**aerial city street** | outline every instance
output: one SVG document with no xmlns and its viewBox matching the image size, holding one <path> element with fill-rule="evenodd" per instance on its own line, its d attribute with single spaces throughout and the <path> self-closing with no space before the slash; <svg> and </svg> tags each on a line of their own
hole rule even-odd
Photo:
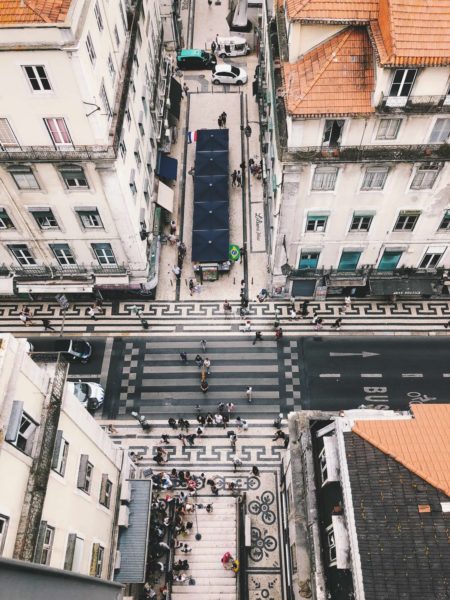
<svg viewBox="0 0 450 600">
<path fill-rule="evenodd" d="M 0 67 L 8 84 L 0 95 L 0 582 L 0 599 L 190 600 L 431 600 L 450 599 L 448 524 L 450 477 L 450 0 L 176 0 L 0 0 Z"/>
</svg>

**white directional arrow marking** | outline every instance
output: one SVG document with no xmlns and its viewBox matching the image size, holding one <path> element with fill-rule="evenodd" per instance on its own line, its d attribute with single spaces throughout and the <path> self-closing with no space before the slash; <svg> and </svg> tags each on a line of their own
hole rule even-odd
<svg viewBox="0 0 450 600">
<path fill-rule="evenodd" d="M 330 357 L 337 357 L 356 356 L 360 356 L 364 358 L 369 357 L 377 356 L 380 354 L 376 353 L 363 351 L 360 353 L 340 353 L 330 352 Z"/>
</svg>

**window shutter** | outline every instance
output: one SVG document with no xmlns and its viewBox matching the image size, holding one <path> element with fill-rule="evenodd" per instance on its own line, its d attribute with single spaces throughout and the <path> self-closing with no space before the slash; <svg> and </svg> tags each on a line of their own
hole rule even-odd
<svg viewBox="0 0 450 600">
<path fill-rule="evenodd" d="M 8 441 L 15 442 L 17 438 L 18 433 L 23 411 L 23 401 L 13 401 L 11 413 L 5 438 L 7 442 Z"/>
<path fill-rule="evenodd" d="M 106 487 L 108 479 L 108 474 L 102 474 L 99 502 L 103 505 L 107 504 L 106 503 Z"/>
<path fill-rule="evenodd" d="M 40 563 L 42 555 L 44 540 L 48 522 L 46 521 L 41 521 L 35 547 L 34 556 L 33 562 Z"/>
<path fill-rule="evenodd" d="M 68 570 L 71 571 L 73 567 L 73 564 L 77 535 L 72 533 L 68 537 L 64 565 L 64 570 Z"/>
<path fill-rule="evenodd" d="M 89 456 L 87 455 L 82 454 L 80 460 L 80 464 L 77 482 L 77 486 L 79 489 L 83 489 L 85 485 L 86 477 L 87 467 Z"/>
<path fill-rule="evenodd" d="M 55 470 L 58 466 L 60 451 L 61 450 L 62 438 L 63 433 L 62 430 L 58 430 L 56 434 L 56 436 L 53 454 L 51 467 Z"/>
<path fill-rule="evenodd" d="M 97 568 L 98 558 L 99 553 L 100 545 L 99 543 L 94 543 L 92 547 L 92 554 L 90 566 L 89 575 L 95 577 Z"/>
</svg>

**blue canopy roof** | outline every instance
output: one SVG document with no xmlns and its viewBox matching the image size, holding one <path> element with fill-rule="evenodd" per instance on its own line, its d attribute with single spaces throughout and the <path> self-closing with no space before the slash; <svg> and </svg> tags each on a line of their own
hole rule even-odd
<svg viewBox="0 0 450 600">
<path fill-rule="evenodd" d="M 229 180 L 228 175 L 217 175 L 215 176 L 209 176 L 195 177 L 194 184 L 194 202 L 215 201 L 223 201 L 228 202 L 229 198 Z"/>
<path fill-rule="evenodd" d="M 229 137 L 229 133 L 228 129 L 213 129 L 211 130 L 204 129 L 200 130 L 197 130 L 197 152 L 206 151 L 218 151 L 222 150 L 228 151 Z"/>
</svg>

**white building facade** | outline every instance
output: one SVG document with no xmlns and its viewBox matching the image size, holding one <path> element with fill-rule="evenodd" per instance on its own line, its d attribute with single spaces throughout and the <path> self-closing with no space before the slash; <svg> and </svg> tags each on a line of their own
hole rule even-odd
<svg viewBox="0 0 450 600">
<path fill-rule="evenodd" d="M 396 292 L 395 285 L 369 285 L 371 277 L 374 281 L 396 276 L 408 269 L 408 276 L 428 283 L 418 286 L 414 293 L 440 294 L 447 277 L 444 269 L 450 267 L 450 149 L 450 39 L 447 34 L 449 8 L 437 3 L 428 28 L 420 30 L 421 20 L 428 18 L 425 3 L 408 8 L 404 0 L 365 1 L 351 7 L 332 0 L 327 2 L 287 0 L 276 7 L 266 6 L 263 19 L 267 102 L 263 102 L 263 111 L 272 110 L 275 127 L 268 128 L 267 150 L 275 175 L 267 183 L 268 195 L 279 199 L 271 208 L 269 216 L 272 232 L 270 262 L 272 288 L 276 292 L 310 297 L 318 293 L 338 294 L 350 289 L 355 293 Z M 406 10 L 408 17 L 406 24 L 399 19 L 399 10 Z M 270 59 L 274 68 L 268 68 L 267 48 L 272 48 Z"/>
<path fill-rule="evenodd" d="M 157 284 L 158 239 L 161 215 L 157 206 L 159 149 L 166 149 L 171 134 L 166 118 L 171 66 L 163 46 L 161 18 L 158 1 L 140 0 L 128 5 L 124 0 L 65 0 L 58 10 L 44 7 L 40 13 L 21 5 L 0 17 L 0 68 L 7 83 L 0 99 L 0 294 L 28 293 L 32 296 L 47 293 L 106 293 L 110 290 L 139 290 L 150 292 Z"/>
</svg>

